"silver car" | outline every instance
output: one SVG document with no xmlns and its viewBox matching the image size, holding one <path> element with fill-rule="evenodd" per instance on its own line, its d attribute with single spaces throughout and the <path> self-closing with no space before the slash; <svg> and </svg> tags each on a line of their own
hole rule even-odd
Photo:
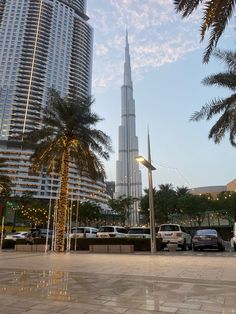
<svg viewBox="0 0 236 314">
<path fill-rule="evenodd" d="M 200 230 L 197 230 L 193 238 L 193 249 L 194 251 L 206 249 L 216 249 L 220 251 L 224 251 L 225 250 L 225 246 L 224 241 L 219 233 L 214 229 L 204 229 Z"/>
<path fill-rule="evenodd" d="M 140 238 L 150 238 L 150 228 L 140 227 L 133 227 L 128 230 L 127 237 Z"/>
</svg>

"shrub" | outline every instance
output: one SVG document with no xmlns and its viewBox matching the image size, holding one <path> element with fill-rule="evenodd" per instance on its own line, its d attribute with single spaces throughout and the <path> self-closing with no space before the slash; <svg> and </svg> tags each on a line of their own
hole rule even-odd
<svg viewBox="0 0 236 314">
<path fill-rule="evenodd" d="M 3 243 L 2 248 L 5 249 L 13 249 L 14 248 L 16 243 L 15 242 L 14 240 L 8 239 L 7 240 L 3 240 Z"/>
<path fill-rule="evenodd" d="M 150 251 L 150 239 L 136 238 L 77 238 L 77 241 L 76 250 L 89 250 L 89 245 L 97 245 L 101 244 L 112 245 L 118 244 L 117 245 L 133 244 L 134 246 L 134 250 L 137 251 Z M 156 244 L 157 251 L 161 251 L 161 247 L 162 239 L 158 238 L 156 240 Z M 73 237 L 71 240 L 71 250 L 74 250 L 74 246 L 75 240 Z"/>
<path fill-rule="evenodd" d="M 16 239 L 15 243 L 18 245 L 28 244 L 26 243 L 28 242 L 24 239 Z"/>
<path fill-rule="evenodd" d="M 46 245 L 46 238 L 34 238 L 33 243 L 34 244 L 42 244 Z M 51 242 L 51 239 L 48 239 L 48 244 L 52 243 Z"/>
</svg>

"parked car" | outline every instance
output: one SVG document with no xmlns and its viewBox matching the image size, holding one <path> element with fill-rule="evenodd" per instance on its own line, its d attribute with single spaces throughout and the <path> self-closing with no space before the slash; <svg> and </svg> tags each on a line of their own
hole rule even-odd
<svg viewBox="0 0 236 314">
<path fill-rule="evenodd" d="M 96 237 L 97 231 L 98 233 L 98 229 L 91 227 L 75 227 L 71 229 L 70 239 L 71 238 L 76 238 L 74 237 L 81 238 L 92 238 Z"/>
<path fill-rule="evenodd" d="M 230 244 L 231 244 L 231 248 L 235 251 L 236 251 L 236 223 L 234 223 L 234 227 L 232 232 L 233 236 L 231 239 Z"/>
<path fill-rule="evenodd" d="M 179 225 L 180 224 L 161 224 L 159 228 L 157 236 L 162 239 L 162 248 L 166 247 L 167 243 L 176 243 L 178 247 L 180 247 L 184 252 L 187 248 L 192 249 L 192 238 L 190 234 L 188 233 L 184 227 Z"/>
<path fill-rule="evenodd" d="M 33 242 L 33 238 L 31 234 L 31 233 L 23 231 L 17 231 L 19 232 L 10 233 L 5 236 L 5 240 L 12 240 L 16 241 L 18 239 L 24 239 L 28 242 L 32 243 Z"/>
<path fill-rule="evenodd" d="M 214 229 L 203 229 L 201 230 L 197 230 L 192 240 L 193 242 L 193 250 L 195 251 L 205 249 L 217 249 L 224 252 L 225 248 L 224 242 L 220 234 Z"/>
<path fill-rule="evenodd" d="M 33 228 L 32 230 L 31 228 L 31 233 L 34 238 L 46 238 L 47 234 L 47 229 Z M 48 232 L 48 237 L 51 238 L 52 238 L 53 230 L 49 229 Z"/>
<path fill-rule="evenodd" d="M 127 237 L 144 238 L 150 238 L 150 228 L 140 227 L 133 227 L 128 230 Z"/>
<path fill-rule="evenodd" d="M 128 232 L 126 228 L 119 226 L 102 226 L 98 229 L 97 236 L 97 237 L 101 238 L 118 237 L 126 237 L 127 232 Z"/>
</svg>

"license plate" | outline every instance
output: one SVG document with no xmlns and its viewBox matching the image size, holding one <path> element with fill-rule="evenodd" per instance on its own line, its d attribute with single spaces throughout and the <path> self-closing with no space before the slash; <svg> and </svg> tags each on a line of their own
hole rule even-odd
<svg viewBox="0 0 236 314">
<path fill-rule="evenodd" d="M 168 236 L 172 236 L 174 234 L 172 233 L 166 233 L 163 235 Z"/>
<path fill-rule="evenodd" d="M 212 239 L 210 237 L 206 237 L 202 236 L 201 237 L 200 236 L 201 240 L 207 240 L 207 241 Z"/>
</svg>

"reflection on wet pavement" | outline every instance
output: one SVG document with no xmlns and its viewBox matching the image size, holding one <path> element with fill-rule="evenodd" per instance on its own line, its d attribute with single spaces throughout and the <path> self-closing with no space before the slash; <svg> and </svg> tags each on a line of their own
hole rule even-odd
<svg viewBox="0 0 236 314">
<path fill-rule="evenodd" d="M 236 313 L 236 303 L 235 297 L 236 293 L 236 287 L 234 282 L 223 282 L 200 280 L 169 278 L 165 278 L 154 276 L 139 276 L 86 273 L 74 272 L 52 271 L 14 270 L 0 269 L 0 302 L 2 306 L 0 309 L 0 313 L 11 313 L 7 304 L 12 296 L 18 301 L 14 309 L 14 314 L 21 313 L 27 314 L 64 313 L 124 313 L 128 314 L 137 313 L 180 313 L 206 314 L 210 312 L 214 314 L 219 313 Z"/>
</svg>

